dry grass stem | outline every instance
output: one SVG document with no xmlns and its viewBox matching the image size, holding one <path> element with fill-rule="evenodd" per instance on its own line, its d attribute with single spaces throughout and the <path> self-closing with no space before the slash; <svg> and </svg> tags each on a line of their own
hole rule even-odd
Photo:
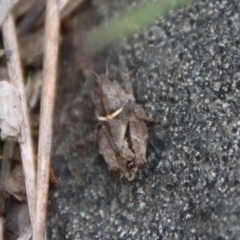
<svg viewBox="0 0 240 240">
<path fill-rule="evenodd" d="M 18 25 L 17 29 L 18 35 L 19 36 L 23 36 L 29 32 L 40 18 L 44 15 L 45 9 L 45 1 L 40 0 L 35 3 L 28 12 L 27 11 L 23 18 Z"/>
<path fill-rule="evenodd" d="M 25 230 L 17 240 L 29 240 L 30 239 L 32 235 L 32 231 L 31 227 L 29 227 L 26 229 Z"/>
<path fill-rule="evenodd" d="M 11 10 L 14 5 L 18 0 L 0 0 L 0 11 L 1 9 L 0 18 L 0 27 L 1 27 L 3 23 L 5 18 L 6 18 L 8 14 Z"/>
<path fill-rule="evenodd" d="M 83 3 L 84 0 L 60 0 L 59 3 L 60 7 L 59 7 L 61 11 L 61 18 L 68 16 L 68 15 L 82 3 Z"/>
<path fill-rule="evenodd" d="M 41 0 L 19 0 L 21 1 L 17 2 L 12 11 L 13 14 L 15 18 L 17 18 L 24 14 L 25 13 L 38 1 L 43 1 Z"/>
<path fill-rule="evenodd" d="M 48 201 L 49 173 L 50 159 L 52 140 L 52 130 L 53 114 L 55 94 L 55 89 L 57 74 L 58 51 L 59 39 L 59 26 L 60 22 L 58 8 L 58 0 L 48 0 L 47 5 L 45 33 L 44 51 L 43 74 L 43 82 L 41 102 L 40 121 L 39 140 L 38 155 L 37 188 L 37 193 L 36 216 L 34 225 L 33 238 L 35 240 L 40 240 L 44 239 L 46 213 Z"/>
<path fill-rule="evenodd" d="M 20 94 L 21 98 L 21 102 L 23 113 L 23 117 L 24 119 L 22 131 L 23 136 L 23 140 L 19 142 L 20 146 L 23 167 L 24 171 L 26 188 L 29 207 L 30 216 L 32 224 L 33 224 L 34 215 L 35 211 L 35 203 L 36 193 L 35 188 L 36 186 L 35 181 L 36 177 L 35 168 L 34 154 L 32 140 L 31 135 L 31 131 L 29 122 L 27 106 L 24 89 L 23 77 L 18 48 L 15 25 L 13 18 L 10 13 L 5 20 L 2 28 L 5 51 L 7 59 L 8 70 L 10 81 L 18 90 Z"/>
</svg>

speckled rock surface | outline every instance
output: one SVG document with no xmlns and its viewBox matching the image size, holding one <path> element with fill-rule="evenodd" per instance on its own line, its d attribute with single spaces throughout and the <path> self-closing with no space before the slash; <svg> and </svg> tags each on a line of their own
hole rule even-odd
<svg viewBox="0 0 240 240">
<path fill-rule="evenodd" d="M 162 121 L 162 125 L 156 124 L 149 125 L 150 137 L 148 151 L 148 167 L 140 172 L 133 182 L 119 179 L 108 172 L 106 164 L 100 156 L 93 136 L 96 123 L 93 104 L 89 93 L 90 81 L 81 74 L 74 58 L 69 53 L 69 58 L 62 57 L 56 109 L 55 132 L 52 161 L 60 182 L 58 188 L 51 188 L 49 201 L 48 232 L 48 239 L 189 239 L 240 239 L 240 68 L 240 3 L 236 0 L 219 0 L 205 1 L 201 0 L 173 14 L 166 19 L 157 21 L 150 27 L 127 39 L 120 41 L 98 55 L 94 64 L 97 72 L 104 72 L 107 59 L 111 55 L 109 66 L 111 73 L 121 78 L 124 71 L 132 70 L 132 81 L 137 101 L 143 105 L 149 116 Z M 127 7 L 123 2 L 109 5 L 107 0 L 96 1 L 90 6 L 100 19 L 106 19 Z M 63 42 L 63 55 L 74 50 L 68 47 L 64 48 Z"/>
</svg>

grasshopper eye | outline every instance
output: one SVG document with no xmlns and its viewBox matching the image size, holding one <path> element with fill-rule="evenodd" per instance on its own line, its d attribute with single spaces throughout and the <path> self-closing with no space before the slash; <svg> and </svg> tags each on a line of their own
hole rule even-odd
<svg viewBox="0 0 240 240">
<path fill-rule="evenodd" d="M 128 162 L 127 161 L 126 167 L 129 171 L 130 170 L 136 167 L 134 162 L 132 161 Z"/>
</svg>

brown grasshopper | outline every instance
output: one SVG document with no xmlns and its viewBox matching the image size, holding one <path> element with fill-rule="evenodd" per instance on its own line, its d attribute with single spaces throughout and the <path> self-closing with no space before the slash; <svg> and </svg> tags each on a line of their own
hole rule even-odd
<svg viewBox="0 0 240 240">
<path fill-rule="evenodd" d="M 148 135 L 148 130 L 144 120 L 151 121 L 151 119 L 147 118 L 144 110 L 140 105 L 136 104 L 131 85 L 129 80 L 125 82 L 127 86 L 127 90 L 125 91 L 116 80 L 112 79 L 108 74 L 97 76 L 98 81 L 98 89 L 95 94 L 96 115 L 99 121 L 102 123 L 98 132 L 98 138 L 99 152 L 103 157 L 108 166 L 109 171 L 120 173 L 121 177 L 124 176 L 130 181 L 134 179 L 138 169 L 145 167 L 147 163 L 146 154 Z"/>
</svg>

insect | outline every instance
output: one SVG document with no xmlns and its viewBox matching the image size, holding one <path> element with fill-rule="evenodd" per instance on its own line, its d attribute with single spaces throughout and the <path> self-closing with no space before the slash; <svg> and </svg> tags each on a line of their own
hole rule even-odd
<svg viewBox="0 0 240 240">
<path fill-rule="evenodd" d="M 96 115 L 101 124 L 98 133 L 98 140 L 99 152 L 103 157 L 108 166 L 109 171 L 119 173 L 121 177 L 125 177 L 130 181 L 134 179 L 138 170 L 145 167 L 147 163 L 146 154 L 148 135 L 148 129 L 144 121 L 145 120 L 152 120 L 147 118 L 145 112 L 141 106 L 136 103 L 133 94 L 132 87 L 129 80 L 125 79 L 126 86 L 126 90 L 122 88 L 118 82 L 109 76 L 109 74 L 105 74 L 103 75 L 97 76 L 98 88 L 95 94 Z"/>
</svg>

